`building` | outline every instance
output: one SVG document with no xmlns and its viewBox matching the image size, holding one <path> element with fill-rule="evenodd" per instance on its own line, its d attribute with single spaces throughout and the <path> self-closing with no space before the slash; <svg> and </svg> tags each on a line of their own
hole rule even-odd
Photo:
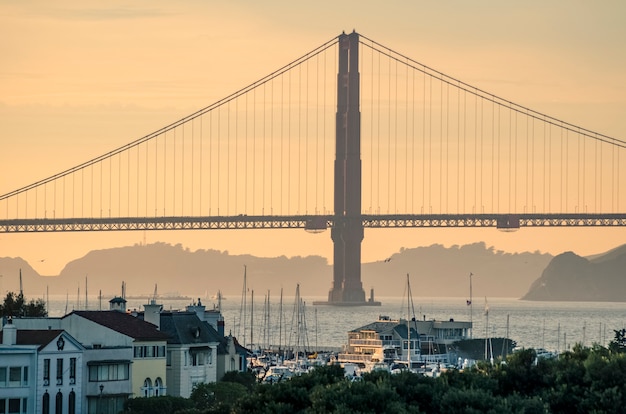
<svg viewBox="0 0 626 414">
<path fill-rule="evenodd" d="M 20 331 L 36 329 L 63 330 L 73 337 L 83 348 L 81 370 L 87 375 L 82 375 L 82 381 L 76 385 L 76 389 L 81 388 L 81 413 L 117 413 L 123 409 L 124 402 L 127 398 L 142 396 L 165 395 L 167 390 L 166 373 L 166 351 L 168 335 L 158 330 L 157 326 L 134 317 L 125 311 L 122 303 L 120 310 L 98 311 L 76 311 L 59 318 L 17 318 L 12 321 Z M 117 302 L 111 305 L 119 306 Z"/>
<path fill-rule="evenodd" d="M 79 342 L 65 331 L 56 329 L 34 330 L 18 330 L 9 318 L 2 331 L 2 344 L 0 351 L 3 357 L 0 361 L 0 413 L 53 413 L 74 414 L 83 412 L 83 403 L 81 382 L 83 377 L 83 356 L 85 349 Z"/>
<path fill-rule="evenodd" d="M 471 322 L 455 321 L 451 319 L 446 321 L 428 320 L 414 320 L 408 321 L 404 319 L 394 320 L 386 316 L 382 316 L 376 321 L 348 332 L 348 343 L 338 357 L 338 361 L 356 363 L 364 367 L 383 362 L 388 363 L 395 361 L 408 363 L 410 350 L 411 368 L 428 363 L 455 363 L 457 358 L 453 348 L 455 342 L 467 339 L 471 326 Z"/>
<path fill-rule="evenodd" d="M 36 372 L 38 350 L 39 346 L 34 344 L 18 344 L 17 337 L 17 329 L 10 319 L 4 325 L 1 333 L 2 343 L 0 347 L 0 353 L 2 357 L 0 361 L 0 413 L 35 413 L 36 389 L 36 381 L 32 379 Z"/>
</svg>

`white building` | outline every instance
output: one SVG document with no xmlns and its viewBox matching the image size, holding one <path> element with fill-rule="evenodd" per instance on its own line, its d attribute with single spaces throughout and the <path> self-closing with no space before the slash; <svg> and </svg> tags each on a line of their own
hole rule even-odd
<svg viewBox="0 0 626 414">
<path fill-rule="evenodd" d="M 70 414 L 83 413 L 81 383 L 83 371 L 83 357 L 84 349 L 80 343 L 65 331 L 56 329 L 34 330 L 18 330 L 10 321 L 3 327 L 0 366 L 0 413 L 51 413 Z"/>
<path fill-rule="evenodd" d="M 110 311 L 76 311 L 59 318 L 20 318 L 12 320 L 19 330 L 38 329 L 51 329 L 65 330 L 83 347 L 81 369 L 85 374 L 78 378 L 75 390 L 81 389 L 80 413 L 90 414 L 101 413 L 110 413 L 115 414 L 123 410 L 123 403 L 130 397 L 165 395 L 167 387 L 166 378 L 166 348 L 168 335 L 159 331 L 155 325 L 136 318 L 123 311 L 114 310 Z M 56 402 L 58 388 L 54 395 L 50 394 L 49 399 Z M 69 369 L 69 362 L 64 362 L 64 370 Z M 55 369 L 55 361 L 51 361 L 51 370 Z"/>
</svg>

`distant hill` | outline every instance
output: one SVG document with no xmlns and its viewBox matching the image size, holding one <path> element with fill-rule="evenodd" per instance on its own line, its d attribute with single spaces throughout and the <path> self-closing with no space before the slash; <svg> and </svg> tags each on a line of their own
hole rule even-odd
<svg viewBox="0 0 626 414">
<path fill-rule="evenodd" d="M 407 273 L 411 276 L 413 295 L 425 297 L 469 297 L 469 274 L 473 273 L 473 293 L 475 297 L 487 296 L 492 297 L 520 297 L 540 274 L 552 258 L 550 254 L 534 253 L 507 253 L 487 246 L 482 242 L 460 246 L 456 245 L 448 248 L 437 244 L 426 247 L 406 248 L 393 255 L 386 261 L 362 264 L 362 279 L 365 290 L 373 286 L 379 296 L 401 296 Z"/>
<path fill-rule="evenodd" d="M 147 245 L 138 245 L 93 251 L 67 264 L 57 277 L 41 277 L 25 262 L 20 260 L 21 266 L 12 265 L 11 271 L 5 271 L 3 290 L 14 289 L 7 281 L 7 273 L 17 274 L 20 266 L 28 277 L 25 287 L 39 297 L 49 285 L 50 294 L 74 294 L 79 286 L 83 294 L 86 277 L 90 295 L 97 295 L 100 290 L 107 297 L 120 294 L 122 282 L 126 283 L 126 295 L 150 295 L 158 283 L 158 294 L 177 293 L 197 297 L 222 291 L 226 297 L 236 299 L 241 296 L 244 268 L 246 264 L 248 288 L 255 290 L 260 302 L 269 289 L 275 298 L 282 287 L 286 296 L 293 295 L 298 282 L 303 296 L 326 296 L 332 282 L 332 267 L 325 258 L 318 256 L 261 258 L 249 255 L 230 255 L 227 251 L 207 250 L 192 251 L 179 244 L 156 243 Z M 475 297 L 521 297 L 553 257 L 549 254 L 533 253 L 508 253 L 496 250 L 481 242 L 469 245 L 446 247 L 439 245 L 403 249 L 388 259 L 362 265 L 362 281 L 367 297 L 372 286 L 377 297 L 404 295 L 406 273 L 410 273 L 414 297 L 467 297 L 469 293 L 469 273 L 473 273 L 473 291 Z M 5 269 L 4 261 L 9 258 L 0 258 L 0 266 Z"/>
<path fill-rule="evenodd" d="M 543 272 L 540 278 L 534 282 L 522 299 L 529 300 L 564 301 L 607 301 L 622 302 L 626 301 L 626 244 L 604 254 L 591 256 L 587 258 L 581 257 L 571 252 L 567 252 L 554 257 Z"/>
</svg>

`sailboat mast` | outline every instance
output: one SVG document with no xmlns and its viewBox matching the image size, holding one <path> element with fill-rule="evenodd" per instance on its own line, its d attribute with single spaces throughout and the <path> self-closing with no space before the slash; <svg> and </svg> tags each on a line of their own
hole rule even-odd
<svg viewBox="0 0 626 414">
<path fill-rule="evenodd" d="M 300 338 L 300 325 L 301 321 L 300 314 L 300 297 L 299 284 L 297 284 L 296 291 L 295 305 L 296 307 L 295 312 L 296 310 L 296 336 L 295 357 L 296 365 L 299 360 Z"/>
<path fill-rule="evenodd" d="M 268 350 L 270 348 L 271 344 L 270 345 L 271 339 L 271 328 L 270 324 L 271 318 L 270 319 L 271 314 L 270 301 L 270 290 L 268 289 L 267 293 L 266 308 L 265 323 L 266 335 L 265 342 Z"/>
<path fill-rule="evenodd" d="M 252 290 L 251 293 L 251 298 L 250 315 L 251 313 L 250 322 L 250 346 L 253 347 L 254 345 L 253 335 L 254 325 L 254 290 Z"/>
<path fill-rule="evenodd" d="M 472 286 L 472 279 L 473 273 L 470 272 L 469 277 L 469 291 L 470 297 L 469 301 L 470 309 L 470 339 L 472 339 L 473 335 L 473 307 Z"/>
<path fill-rule="evenodd" d="M 244 278 L 243 283 L 241 303 L 240 320 L 240 332 L 242 336 L 242 343 L 245 347 L 246 343 L 246 312 L 247 290 L 247 268 L 244 263 Z"/>
<path fill-rule="evenodd" d="M 282 343 L 282 335 L 283 315 L 283 288 L 281 287 L 280 293 L 279 314 L 279 345 L 278 343 L 279 352 L 280 354 Z"/>
<path fill-rule="evenodd" d="M 85 277 L 85 310 L 88 310 L 88 283 L 87 274 Z"/>
<path fill-rule="evenodd" d="M 407 358 L 408 368 L 411 369 L 411 345 L 410 324 L 409 325 L 410 318 L 410 299 L 411 295 L 409 274 L 407 272 L 407 342 Z"/>
</svg>

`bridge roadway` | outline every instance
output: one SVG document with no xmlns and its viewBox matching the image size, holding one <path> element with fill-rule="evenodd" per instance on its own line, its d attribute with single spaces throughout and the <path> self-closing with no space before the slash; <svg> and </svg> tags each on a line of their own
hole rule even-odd
<svg viewBox="0 0 626 414">
<path fill-rule="evenodd" d="M 511 231 L 523 227 L 607 227 L 626 226 L 626 214 L 619 213 L 607 214 L 573 214 L 432 214 L 424 215 L 407 214 L 385 215 L 362 215 L 355 217 L 327 215 L 275 216 L 250 216 L 246 215 L 228 216 L 213 216 L 191 217 L 181 216 L 136 218 L 132 217 L 110 218 L 57 218 L 0 220 L 0 233 L 66 232 L 81 231 L 121 231 L 146 230 L 236 229 L 303 229 L 313 232 L 319 232 L 337 226 L 343 225 L 352 220 L 360 220 L 364 228 L 464 228 L 491 227 Z"/>
</svg>

